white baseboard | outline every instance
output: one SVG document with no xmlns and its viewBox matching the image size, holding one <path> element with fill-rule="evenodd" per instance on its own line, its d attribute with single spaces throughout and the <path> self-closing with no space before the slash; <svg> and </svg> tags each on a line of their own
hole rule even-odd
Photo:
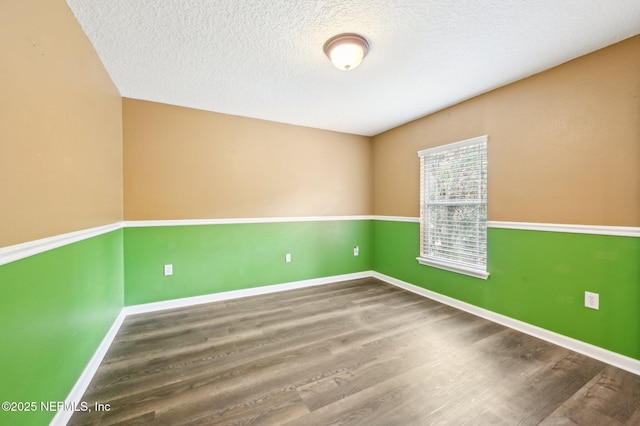
<svg viewBox="0 0 640 426">
<path fill-rule="evenodd" d="M 162 310 L 246 297 L 314 286 L 349 280 L 372 277 L 373 271 L 365 271 L 363 272 L 340 275 L 253 288 L 225 292 L 159 302 L 124 307 L 112 325 L 67 397 L 65 401 L 65 406 L 79 405 L 86 390 L 127 315 L 152 312 Z M 62 426 L 67 424 L 74 412 L 70 410 L 60 410 L 51 421 L 50 426 Z"/>
<path fill-rule="evenodd" d="M 191 306 L 201 304 L 266 294 L 332 283 L 342 281 L 371 277 L 374 271 L 364 271 L 362 272 L 319 278 L 293 282 L 243 289 L 192 297 L 129 306 L 124 308 L 124 312 L 129 315 L 152 312 L 169 309 Z"/>
<path fill-rule="evenodd" d="M 179 307 L 183 307 L 213 302 L 278 292 L 332 283 L 342 281 L 364 278 L 373 276 L 373 270 L 360 272 L 279 284 L 239 290 L 217 293 L 206 295 L 124 307 L 114 322 L 85 368 L 74 386 L 65 401 L 65 406 L 70 407 L 79 405 L 85 392 L 93 378 L 124 320 L 128 315 L 151 312 Z M 63 426 L 67 424 L 74 412 L 73 410 L 60 410 L 55 416 L 49 426 Z"/>
<path fill-rule="evenodd" d="M 92 357 L 69 394 L 65 401 L 65 407 L 70 407 L 79 406 L 83 396 L 114 339 L 126 316 L 123 308 L 116 318 Z M 74 413 L 74 410 L 59 410 L 51 422 L 50 426 L 66 425 Z"/>
<path fill-rule="evenodd" d="M 123 308 L 86 367 L 65 401 L 67 406 L 79 403 L 125 318 L 129 315 L 152 312 L 169 309 L 272 293 L 362 278 L 373 277 L 395 286 L 505 326 L 612 365 L 640 376 L 640 361 L 521 321 L 461 301 L 397 279 L 374 271 L 361 272 L 252 288 L 145 304 L 135 305 Z M 49 425 L 66 425 L 74 411 L 59 411 Z"/>
<path fill-rule="evenodd" d="M 640 376 L 640 360 L 632 358 L 550 331 L 473 305 L 423 288 L 374 271 L 372 276 L 395 286 L 483 318 L 568 349 L 625 370 Z"/>
</svg>

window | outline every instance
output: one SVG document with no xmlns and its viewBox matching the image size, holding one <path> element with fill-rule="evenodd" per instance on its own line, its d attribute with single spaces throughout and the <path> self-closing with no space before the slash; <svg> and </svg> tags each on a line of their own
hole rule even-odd
<svg viewBox="0 0 640 426">
<path fill-rule="evenodd" d="M 487 135 L 425 150 L 419 152 L 421 173 L 421 242 L 420 255 L 417 259 L 420 263 L 485 279 L 489 276 L 486 266 L 487 181 Z"/>
</svg>

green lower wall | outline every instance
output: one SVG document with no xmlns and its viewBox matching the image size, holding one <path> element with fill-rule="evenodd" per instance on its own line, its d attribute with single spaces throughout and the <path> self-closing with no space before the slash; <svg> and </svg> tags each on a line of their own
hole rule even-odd
<svg viewBox="0 0 640 426">
<path fill-rule="evenodd" d="M 116 318 L 123 306 L 123 230 L 118 230 L 0 266 L 0 310 L 2 317 L 0 328 L 2 343 L 0 347 L 0 401 L 37 402 L 37 412 L 0 412 L 0 425 L 46 425 L 57 413 L 40 411 L 39 402 L 64 401 Z"/>
<path fill-rule="evenodd" d="M 0 396 L 3 401 L 64 401 L 123 306 L 373 270 L 442 294 L 636 359 L 640 358 L 640 238 L 499 229 L 490 228 L 488 232 L 488 266 L 491 276 L 487 281 L 421 265 L 415 260 L 419 250 L 419 223 L 376 220 L 332 221 L 126 228 L 0 266 L 0 309 L 2 313 L 0 359 Z M 0 411 L 0 424 L 32 425 L 49 423 L 55 412 L 9 413 Z M 583 307 L 584 290 L 600 293 L 600 311 Z M 174 264 L 174 276 L 163 277 L 163 264 Z M 285 253 L 292 253 L 292 263 L 284 263 Z M 353 256 L 353 248 L 360 246 L 360 256 Z"/>
<path fill-rule="evenodd" d="M 421 265 L 415 260 L 419 253 L 419 224 L 410 222 L 374 221 L 373 269 L 378 272 L 497 313 L 541 327 L 636 359 L 640 359 L 640 238 L 489 228 L 488 233 L 488 269 L 491 275 L 487 281 Z M 584 307 L 584 291 L 600 293 L 600 310 L 596 311 Z"/>
<path fill-rule="evenodd" d="M 133 227 L 124 229 L 125 285 L 125 305 L 132 305 L 317 278 L 371 270 L 372 220 L 346 220 L 341 221 L 327 221 L 177 226 Z M 163 264 L 173 264 L 173 276 L 163 276 Z M 285 253 L 292 253 L 292 263 L 285 263 Z M 357 245 L 360 249 L 359 257 L 353 256 L 353 248 Z"/>
</svg>

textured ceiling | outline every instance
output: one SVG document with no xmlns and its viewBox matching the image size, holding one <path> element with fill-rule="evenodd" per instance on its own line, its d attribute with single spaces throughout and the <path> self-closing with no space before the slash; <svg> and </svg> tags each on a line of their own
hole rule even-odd
<svg viewBox="0 0 640 426">
<path fill-rule="evenodd" d="M 67 0 L 122 96 L 249 117 L 370 136 L 640 33 L 640 0 L 204 0 Z M 324 41 L 341 32 L 357 32 L 369 39 L 371 50 L 360 67 L 350 72 L 337 71 L 323 54 Z"/>
</svg>

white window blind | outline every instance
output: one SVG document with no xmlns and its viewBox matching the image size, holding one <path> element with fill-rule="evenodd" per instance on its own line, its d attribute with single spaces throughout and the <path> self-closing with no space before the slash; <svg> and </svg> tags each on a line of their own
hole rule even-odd
<svg viewBox="0 0 640 426">
<path fill-rule="evenodd" d="M 483 278 L 488 278 L 486 263 L 487 251 L 486 224 L 487 220 L 487 135 L 426 150 L 419 151 L 421 174 L 421 253 L 418 259 L 421 263 Z"/>
</svg>

